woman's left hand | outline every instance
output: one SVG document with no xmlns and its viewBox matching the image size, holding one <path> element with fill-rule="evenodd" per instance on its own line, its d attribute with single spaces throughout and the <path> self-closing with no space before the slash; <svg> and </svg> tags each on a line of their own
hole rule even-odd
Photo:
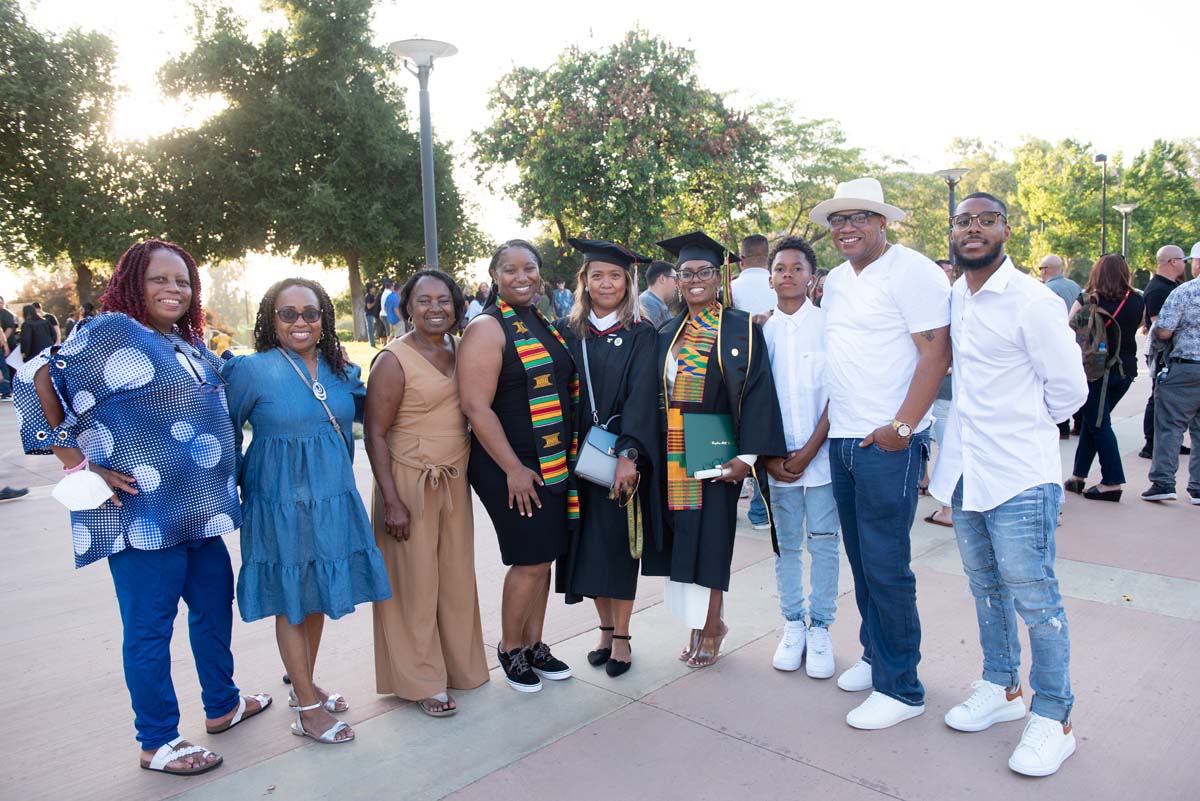
<svg viewBox="0 0 1200 801">
<path fill-rule="evenodd" d="M 638 480 L 638 473 L 636 463 L 624 456 L 618 456 L 612 488 L 614 495 L 631 494 L 636 488 Z"/>
<path fill-rule="evenodd" d="M 750 465 L 738 458 L 734 457 L 721 466 L 723 473 L 722 478 L 713 480 L 720 480 L 732 483 L 740 483 L 750 474 Z"/>
</svg>

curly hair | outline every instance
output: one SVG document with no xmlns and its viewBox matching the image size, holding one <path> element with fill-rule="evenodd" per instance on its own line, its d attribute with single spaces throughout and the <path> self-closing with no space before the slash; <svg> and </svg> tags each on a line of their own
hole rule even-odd
<svg viewBox="0 0 1200 801">
<path fill-rule="evenodd" d="M 820 269 L 816 254 L 810 243 L 802 237 L 790 236 L 782 239 L 771 249 L 768 259 L 768 270 L 779 253 L 786 250 L 796 250 L 803 254 L 808 262 L 811 270 L 815 273 Z"/>
<path fill-rule="evenodd" d="M 342 352 L 342 347 L 336 331 L 335 312 L 331 299 L 321 284 L 308 279 L 293 277 L 277 282 L 269 288 L 261 300 L 257 314 L 254 329 L 255 351 L 264 352 L 281 346 L 275 331 L 275 305 L 279 294 L 285 289 L 295 286 L 309 289 L 316 295 L 321 313 L 321 334 L 316 347 L 331 369 L 340 377 L 345 377 L 346 360 Z"/>
<path fill-rule="evenodd" d="M 451 332 L 457 330 L 465 315 L 466 305 L 464 293 L 456 281 L 448 274 L 438 269 L 432 268 L 424 268 L 414 273 L 409 277 L 400 290 L 399 306 L 400 312 L 406 319 L 411 319 L 408 312 L 408 307 L 417 283 L 423 278 L 431 278 L 444 282 L 451 296 L 455 318 L 450 327 Z"/>
<path fill-rule="evenodd" d="M 180 246 L 163 240 L 152 239 L 133 244 L 120 258 L 106 289 L 99 299 L 102 311 L 122 313 L 146 326 L 150 325 L 145 302 L 145 273 L 154 252 L 163 249 L 170 250 L 183 260 L 187 269 L 192 291 L 190 306 L 176 322 L 180 335 L 186 340 L 194 344 L 203 341 L 204 325 L 201 298 L 201 282 L 194 258 Z"/>
</svg>

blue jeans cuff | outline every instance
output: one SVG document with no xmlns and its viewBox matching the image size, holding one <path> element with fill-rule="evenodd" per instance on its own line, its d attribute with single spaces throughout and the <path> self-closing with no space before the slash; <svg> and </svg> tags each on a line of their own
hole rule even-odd
<svg viewBox="0 0 1200 801">
<path fill-rule="evenodd" d="M 1065 723 L 1069 722 L 1073 706 L 1065 703 L 1048 698 L 1040 694 L 1035 694 L 1030 707 L 1031 712 L 1042 717 Z"/>
</svg>

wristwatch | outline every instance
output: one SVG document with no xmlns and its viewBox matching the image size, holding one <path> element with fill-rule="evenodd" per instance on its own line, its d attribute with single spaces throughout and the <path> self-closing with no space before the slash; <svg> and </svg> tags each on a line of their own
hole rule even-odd
<svg viewBox="0 0 1200 801">
<path fill-rule="evenodd" d="M 913 431 L 912 426 L 904 422 L 895 419 L 891 422 L 891 426 L 895 432 L 899 437 L 907 439 L 912 435 Z"/>
<path fill-rule="evenodd" d="M 636 463 L 639 453 L 635 448 L 627 448 L 617 452 L 618 457 L 624 457 Z"/>
</svg>

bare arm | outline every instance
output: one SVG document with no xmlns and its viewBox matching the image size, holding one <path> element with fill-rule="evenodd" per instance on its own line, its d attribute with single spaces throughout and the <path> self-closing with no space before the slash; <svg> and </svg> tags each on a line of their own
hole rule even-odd
<svg viewBox="0 0 1200 801">
<path fill-rule="evenodd" d="M 1174 329 L 1167 329 L 1160 327 L 1154 327 L 1158 339 L 1165 340 L 1171 339 L 1174 335 Z"/>
<path fill-rule="evenodd" d="M 894 418 L 915 427 L 932 406 L 951 361 L 951 348 L 948 325 L 938 328 L 911 334 L 918 351 L 918 361 L 907 393 Z M 907 447 L 909 440 L 899 437 L 888 423 L 880 427 L 863 439 L 861 447 L 874 443 L 886 450 L 901 450 Z"/>
<path fill-rule="evenodd" d="M 409 535 L 409 513 L 398 492 L 391 470 L 391 459 L 386 434 L 395 419 L 405 392 L 405 373 L 397 358 L 393 354 L 383 351 L 372 368 L 367 391 L 364 415 L 364 444 L 376 483 L 384 502 L 385 526 L 388 535 L 400 540 L 407 540 Z"/>
<path fill-rule="evenodd" d="M 491 407 L 494 399 L 506 342 L 504 333 L 498 321 L 488 315 L 479 315 L 467 325 L 459 348 L 457 373 L 461 406 L 476 436 L 487 452 L 508 477 L 510 505 L 515 501 L 523 515 L 531 515 L 534 506 L 540 508 L 541 504 L 533 484 L 543 485 L 542 477 L 523 465 L 509 442 L 499 419 Z"/>
</svg>

